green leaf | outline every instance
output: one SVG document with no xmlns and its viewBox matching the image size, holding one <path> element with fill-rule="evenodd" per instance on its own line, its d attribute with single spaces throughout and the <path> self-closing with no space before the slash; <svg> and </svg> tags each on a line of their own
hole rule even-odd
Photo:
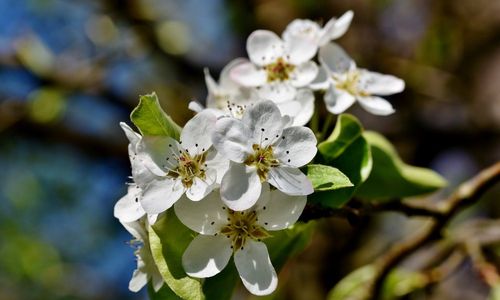
<svg viewBox="0 0 500 300">
<path fill-rule="evenodd" d="M 270 232 L 272 236 L 264 241 L 268 249 L 270 257 L 274 267 L 278 271 L 282 268 L 288 259 L 302 251 L 309 243 L 316 224 L 315 222 L 301 223 L 300 222 L 293 225 L 293 227 L 283 230 Z"/>
<path fill-rule="evenodd" d="M 334 130 L 328 139 L 318 145 L 318 149 L 325 159 L 330 160 L 334 159 L 341 155 L 358 137 L 360 137 L 363 131 L 363 128 L 361 124 L 354 116 L 347 114 L 341 114 L 339 116 Z"/>
<path fill-rule="evenodd" d="M 163 110 L 160 105 L 157 95 L 154 92 L 150 94 L 141 96 L 138 106 L 133 110 L 130 117 L 132 121 L 144 136 L 168 136 L 178 140 L 181 132 L 181 127 L 174 122 Z"/>
<path fill-rule="evenodd" d="M 367 178 L 371 171 L 372 163 L 370 148 L 367 142 L 363 136 L 359 136 L 354 142 L 350 143 L 343 153 L 334 159 L 330 160 L 323 158 L 323 164 L 329 165 L 337 168 L 350 179 L 350 182 L 355 186 L 340 188 L 335 190 L 325 191 L 318 191 L 308 196 L 308 201 L 329 207 L 336 208 L 342 207 L 346 202 L 350 200 L 359 185 Z M 320 156 L 318 160 L 322 159 Z"/>
<path fill-rule="evenodd" d="M 446 185 L 446 181 L 438 174 L 432 170 L 408 165 L 401 160 L 396 151 L 389 141 L 381 135 L 375 132 L 366 131 L 363 135 L 370 145 L 373 159 L 373 169 L 369 177 L 356 192 L 357 196 L 367 199 L 375 199 L 380 200 L 404 197 L 415 196 L 432 192 Z"/>
<path fill-rule="evenodd" d="M 148 295 L 150 300 L 182 300 L 182 298 L 181 298 L 174 293 L 168 286 L 164 284 L 161 289 L 157 292 L 155 292 L 153 288 L 151 283 L 148 283 Z"/>
<path fill-rule="evenodd" d="M 489 295 L 488 300 L 500 300 L 500 284 L 496 284 L 498 285 L 493 286 L 491 290 Z"/>
<path fill-rule="evenodd" d="M 352 300 L 361 300 L 366 298 L 369 292 L 370 284 L 374 277 L 376 273 L 376 268 L 372 265 L 367 265 L 356 270 L 349 274 L 336 284 L 334 288 L 329 292 L 327 299 L 330 300 L 343 300 L 347 299 Z"/>
<path fill-rule="evenodd" d="M 203 290 L 205 294 L 207 300 L 228 300 L 232 299 L 234 289 L 239 281 L 240 279 L 236 267 L 235 267 L 233 258 L 231 258 L 227 265 L 220 273 L 215 276 L 205 279 L 203 286 Z"/>
<path fill-rule="evenodd" d="M 353 186 L 348 177 L 336 168 L 329 166 L 317 164 L 311 164 L 307 166 L 307 176 L 311 181 L 315 191 L 326 191 L 338 189 L 340 188 Z"/>
<path fill-rule="evenodd" d="M 375 265 L 366 265 L 354 271 L 342 279 L 330 292 L 327 298 L 329 300 L 343 300 L 347 299 L 352 300 L 362 300 L 366 299 L 371 291 L 372 285 L 377 271 Z M 382 295 L 381 299 L 386 300 L 394 300 L 399 299 L 413 292 L 426 286 L 428 282 L 428 278 L 424 274 L 417 272 L 409 271 L 401 269 L 395 269 L 387 277 L 382 288 Z"/>
<path fill-rule="evenodd" d="M 353 195 L 358 186 L 367 178 L 371 170 L 372 164 L 370 148 L 367 142 L 363 136 L 363 128 L 361 124 L 354 116 L 347 114 L 341 114 L 338 118 L 334 131 L 328 139 L 318 145 L 319 152 L 315 160 L 322 164 L 336 168 L 348 177 L 352 185 L 330 190 L 323 190 L 319 189 L 313 194 L 308 196 L 308 201 L 332 208 L 338 208 L 344 205 Z"/>
<path fill-rule="evenodd" d="M 150 245 L 153 258 L 163 278 L 170 289 L 178 296 L 186 300 L 196 300 L 205 299 L 200 281 L 190 277 L 186 274 L 182 266 L 182 255 L 195 235 L 195 233 L 182 224 L 176 216 L 171 208 L 165 215 L 158 220 L 149 232 Z"/>
</svg>

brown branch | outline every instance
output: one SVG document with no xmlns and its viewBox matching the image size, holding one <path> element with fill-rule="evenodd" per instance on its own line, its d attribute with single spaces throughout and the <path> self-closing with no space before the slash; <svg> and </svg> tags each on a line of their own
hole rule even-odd
<svg viewBox="0 0 500 300">
<path fill-rule="evenodd" d="M 472 179 L 459 186 L 455 193 L 445 200 L 445 208 L 442 214 L 434 216 L 431 224 L 428 228 L 412 238 L 394 246 L 377 262 L 378 268 L 377 274 L 373 282 L 372 288 L 371 299 L 379 299 L 381 292 L 382 285 L 390 271 L 402 261 L 417 250 L 428 243 L 441 237 L 442 231 L 448 222 L 459 212 L 465 208 L 477 202 L 486 191 L 497 183 L 500 179 L 500 162 L 497 163 L 482 171 Z"/>
<path fill-rule="evenodd" d="M 310 220 L 331 217 L 336 217 L 352 219 L 354 218 L 358 219 L 371 214 L 382 212 L 399 212 L 408 216 L 423 216 L 441 218 L 445 212 L 442 208 L 430 203 L 411 203 L 405 202 L 400 199 L 393 199 L 382 202 L 368 202 L 356 199 L 351 199 L 346 205 L 340 208 L 330 208 L 322 206 L 318 204 L 307 204 L 299 220 L 306 222 Z"/>
</svg>

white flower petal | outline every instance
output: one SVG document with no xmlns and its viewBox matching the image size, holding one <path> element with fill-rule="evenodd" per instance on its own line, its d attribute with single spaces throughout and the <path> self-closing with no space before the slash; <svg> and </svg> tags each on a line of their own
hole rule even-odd
<svg viewBox="0 0 500 300">
<path fill-rule="evenodd" d="M 277 81 L 262 86 L 258 88 L 257 93 L 261 99 L 270 100 L 276 103 L 278 103 L 292 100 L 296 95 L 296 88 L 292 86 L 289 81 L 279 82 L 281 81 Z"/>
<path fill-rule="evenodd" d="M 217 150 L 220 153 L 228 159 L 238 162 L 242 162 L 253 152 L 251 142 L 249 139 L 252 135 L 252 131 L 240 120 L 228 117 L 219 119 L 216 124 L 215 130 L 212 136 L 212 141 L 214 146 Z"/>
<path fill-rule="evenodd" d="M 126 123 L 122 122 L 120 122 L 120 125 L 121 127 L 128 139 L 133 148 L 133 149 L 135 153 L 135 148 L 137 144 L 140 140 L 141 139 L 141 135 L 132 130 Z"/>
<path fill-rule="evenodd" d="M 158 219 L 159 215 L 160 214 L 148 214 L 147 217 L 147 219 L 150 225 L 154 225 Z"/>
<path fill-rule="evenodd" d="M 190 101 L 188 105 L 189 110 L 193 111 L 194 112 L 198 113 L 204 110 L 206 108 L 203 105 L 195 101 Z"/>
<path fill-rule="evenodd" d="M 360 72 L 361 77 L 360 80 L 360 89 L 365 92 L 371 95 L 389 95 L 393 94 L 398 93 L 404 90 L 405 86 L 405 82 L 395 76 L 382 74 L 361 69 Z"/>
<path fill-rule="evenodd" d="M 219 86 L 210 74 L 208 68 L 204 68 L 204 75 L 205 81 L 207 88 L 209 94 L 217 94 L 219 91 Z"/>
<path fill-rule="evenodd" d="M 337 19 L 333 18 L 329 20 L 322 30 L 320 39 L 319 40 L 319 45 L 322 46 L 326 44 L 332 40 L 334 40 L 344 35 L 351 23 L 353 16 L 354 15 L 352 11 L 348 11 L 341 16 L 341 17 Z"/>
<path fill-rule="evenodd" d="M 246 166 L 247 165 L 231 162 L 228 170 L 222 179 L 220 190 L 222 200 L 229 208 L 236 211 L 240 211 L 248 209 L 254 205 L 258 199 L 261 193 L 261 182 L 255 168 Z"/>
<path fill-rule="evenodd" d="M 167 173 L 169 169 L 177 168 L 178 162 L 179 151 L 182 151 L 183 149 L 176 140 L 170 137 L 162 136 L 144 136 L 142 141 L 138 146 L 138 159 L 154 174 L 158 176 L 163 176 Z"/>
<path fill-rule="evenodd" d="M 148 279 L 148 274 L 141 270 L 140 270 L 138 266 L 138 269 L 134 270 L 132 277 L 129 283 L 129 290 L 133 292 L 137 292 L 141 290 L 147 283 Z"/>
<path fill-rule="evenodd" d="M 157 292 L 160 290 L 164 283 L 164 280 L 158 270 L 151 275 L 151 279 L 154 291 Z"/>
<path fill-rule="evenodd" d="M 319 53 L 319 60 L 330 72 L 339 73 L 344 73 L 356 67 L 355 63 L 346 53 L 340 46 L 334 43 L 328 43 L 320 48 Z"/>
<path fill-rule="evenodd" d="M 220 228 L 226 224 L 228 214 L 223 202 L 221 200 L 219 191 L 213 191 L 202 200 L 198 202 L 194 202 L 183 196 L 174 206 L 174 209 L 177 216 L 182 223 L 194 231 L 206 235 L 212 235 L 219 232 Z"/>
<path fill-rule="evenodd" d="M 257 207 L 258 219 L 258 223 L 267 230 L 273 231 L 286 229 L 295 223 L 300 216 L 306 204 L 307 200 L 307 196 L 292 196 L 285 194 L 278 190 L 274 190 L 270 192 L 269 201 L 264 205 Z"/>
<path fill-rule="evenodd" d="M 212 169 L 216 171 L 216 178 L 215 182 L 219 184 L 221 183 L 222 178 L 228 169 L 229 167 L 229 159 L 221 154 L 213 148 L 211 148 L 207 154 L 206 162 L 207 168 L 208 169 Z"/>
<path fill-rule="evenodd" d="M 292 75 L 290 81 L 293 86 L 298 87 L 303 87 L 311 83 L 316 77 L 318 73 L 318 67 L 315 62 L 311 61 L 310 61 L 297 65 L 297 66 Z"/>
<path fill-rule="evenodd" d="M 135 238 L 140 241 L 145 242 L 148 240 L 148 234 L 145 227 L 144 221 L 145 220 L 141 219 L 133 222 L 124 222 L 120 221 L 120 222 L 129 233 Z"/>
<path fill-rule="evenodd" d="M 226 266 L 233 252 L 231 248 L 231 240 L 222 235 L 214 236 L 199 235 L 193 239 L 193 240 L 185 251 L 182 257 L 182 262 L 184 269 L 188 275 L 199 278 L 205 278 L 214 276 L 223 270 Z"/>
<path fill-rule="evenodd" d="M 317 23 L 310 20 L 304 19 L 296 19 L 287 25 L 285 30 L 282 35 L 284 41 L 288 41 L 294 37 L 300 37 L 308 40 L 312 43 L 317 44 L 318 37 L 320 32 L 320 27 Z"/>
<path fill-rule="evenodd" d="M 123 222 L 131 222 L 135 221 L 144 216 L 145 212 L 141 205 L 139 201 L 142 191 L 137 185 L 129 185 L 127 194 L 120 199 L 114 206 L 114 216 Z"/>
<path fill-rule="evenodd" d="M 294 99 L 294 100 L 278 103 L 277 105 L 280 111 L 281 115 L 285 116 L 289 116 L 293 119 L 294 119 L 296 115 L 300 114 L 302 107 L 300 102 Z"/>
<path fill-rule="evenodd" d="M 237 251 L 234 255 L 234 261 L 242 282 L 249 292 L 255 295 L 267 295 L 272 293 L 276 289 L 278 281 L 277 275 L 274 268 L 271 263 L 267 249 L 264 243 L 251 240 L 248 240 L 243 249 Z"/>
<path fill-rule="evenodd" d="M 283 128 L 289 127 L 292 126 L 293 122 L 293 121 L 292 117 L 288 116 L 289 115 L 284 115 L 282 118 L 281 123 Z"/>
<path fill-rule="evenodd" d="M 270 31 L 264 30 L 256 30 L 250 34 L 247 40 L 247 49 L 248 55 L 251 61 L 256 64 L 262 66 L 270 63 L 274 61 L 283 54 L 284 46 L 282 40 L 274 33 Z"/>
<path fill-rule="evenodd" d="M 179 199 L 184 192 L 184 188 L 182 184 L 181 180 L 174 180 L 166 178 L 162 180 L 154 180 L 144 189 L 142 199 L 140 199 L 141 204 L 145 211 L 149 214 L 157 214 L 167 210 L 169 208 Z"/>
<path fill-rule="evenodd" d="M 137 155 L 133 154 L 135 155 L 131 155 L 131 161 L 130 159 L 131 165 L 132 177 L 134 181 L 139 187 L 144 188 L 148 183 L 158 177 L 149 169 L 144 161 L 144 155 Z M 161 175 L 165 173 L 154 165 L 154 169 L 158 171 Z M 151 162 L 151 160 L 146 160 Z M 129 150 L 130 152 L 130 147 Z"/>
<path fill-rule="evenodd" d="M 202 179 L 197 177 L 194 178 L 191 186 L 186 191 L 186 195 L 190 200 L 195 201 L 200 201 L 209 193 L 214 189 L 215 185 L 216 174 L 216 170 L 211 169 L 206 171 L 206 178 Z"/>
<path fill-rule="evenodd" d="M 323 66 L 318 69 L 318 73 L 316 77 L 309 85 L 310 88 L 314 90 L 325 90 L 330 86 L 331 82 L 330 78 L 328 76 L 327 70 Z"/>
<path fill-rule="evenodd" d="M 242 63 L 234 67 L 230 72 L 230 76 L 232 80 L 243 86 L 249 87 L 253 87 L 262 85 L 266 83 L 267 79 L 267 74 L 264 70 L 259 68 L 252 63 L 248 62 L 246 63 Z"/>
<path fill-rule="evenodd" d="M 246 109 L 242 119 L 242 122 L 246 124 L 252 133 L 252 135 L 247 138 L 253 138 L 251 142 L 264 147 L 268 145 L 278 137 L 281 135 L 283 129 L 282 124 L 282 118 L 281 113 L 276 104 L 271 101 L 262 101 Z"/>
<path fill-rule="evenodd" d="M 241 64 L 249 62 L 248 61 L 248 59 L 242 58 L 236 58 L 228 63 L 222 70 L 220 74 L 219 81 L 219 86 L 220 88 L 226 90 L 224 91 L 234 92 L 239 89 L 240 86 L 231 78 L 230 74 L 232 69 L 237 66 Z"/>
<path fill-rule="evenodd" d="M 342 113 L 350 107 L 356 100 L 354 96 L 349 93 L 342 90 L 335 89 L 332 85 L 324 95 L 324 100 L 328 111 L 334 114 L 338 114 Z"/>
<path fill-rule="evenodd" d="M 313 92 L 309 89 L 299 89 L 296 96 L 296 101 L 300 103 L 300 109 L 298 113 L 294 115 L 293 122 L 293 126 L 303 126 L 309 122 L 314 112 L 314 96 Z"/>
<path fill-rule="evenodd" d="M 274 152 L 275 157 L 284 165 L 294 167 L 300 167 L 310 162 L 315 157 L 317 150 L 316 146 L 317 142 L 315 135 L 310 128 L 301 126 L 296 126 L 292 127 L 289 127 L 283 130 L 282 137 L 275 147 Z"/>
<path fill-rule="evenodd" d="M 274 186 L 281 191 L 289 195 L 308 195 L 314 192 L 311 181 L 297 168 L 283 167 L 275 167 L 270 169 L 268 180 L 269 183 Z"/>
<path fill-rule="evenodd" d="M 295 65 L 299 65 L 308 61 L 314 57 L 318 49 L 318 45 L 310 40 L 312 39 L 297 36 L 293 36 L 287 40 L 285 45 L 286 51 L 286 57 L 287 61 Z"/>
<path fill-rule="evenodd" d="M 392 114 L 395 111 L 390 103 L 386 100 L 382 98 L 373 96 L 371 97 L 358 97 L 358 101 L 363 108 L 369 112 L 376 115 L 381 115 L 383 116 Z"/>
<path fill-rule="evenodd" d="M 200 154 L 206 151 L 210 148 L 212 144 L 211 137 L 213 131 L 217 120 L 216 116 L 209 111 L 204 111 L 199 113 L 186 123 L 181 133 L 180 139 L 182 142 L 182 147 L 187 150 L 191 156 Z"/>
</svg>

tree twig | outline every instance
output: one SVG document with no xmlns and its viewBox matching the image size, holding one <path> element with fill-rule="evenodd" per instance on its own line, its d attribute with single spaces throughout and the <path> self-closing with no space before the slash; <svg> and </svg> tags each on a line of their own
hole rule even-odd
<svg viewBox="0 0 500 300">
<path fill-rule="evenodd" d="M 497 162 L 468 181 L 459 186 L 455 193 L 445 200 L 445 208 L 443 213 L 433 216 L 432 223 L 428 228 L 412 238 L 394 246 L 385 255 L 381 257 L 377 263 L 378 270 L 372 286 L 372 291 L 370 299 L 379 299 L 383 283 L 390 271 L 402 261 L 421 247 L 432 241 L 441 238 L 442 230 L 451 219 L 459 212 L 465 208 L 477 202 L 486 191 L 497 183 L 500 179 L 500 162 Z"/>
</svg>

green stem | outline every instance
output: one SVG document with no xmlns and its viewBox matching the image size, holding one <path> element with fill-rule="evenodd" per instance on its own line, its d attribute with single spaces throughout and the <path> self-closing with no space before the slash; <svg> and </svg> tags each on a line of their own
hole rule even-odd
<svg viewBox="0 0 500 300">
<path fill-rule="evenodd" d="M 315 105 L 314 112 L 310 122 L 310 127 L 311 129 L 315 134 L 317 138 L 319 134 L 320 134 L 318 130 L 319 128 L 319 109 L 317 105 Z"/>
<path fill-rule="evenodd" d="M 323 125 L 321 133 L 319 137 L 318 142 L 320 142 L 324 140 L 325 139 L 329 129 L 334 119 L 334 115 L 330 113 L 329 113 Z"/>
</svg>

